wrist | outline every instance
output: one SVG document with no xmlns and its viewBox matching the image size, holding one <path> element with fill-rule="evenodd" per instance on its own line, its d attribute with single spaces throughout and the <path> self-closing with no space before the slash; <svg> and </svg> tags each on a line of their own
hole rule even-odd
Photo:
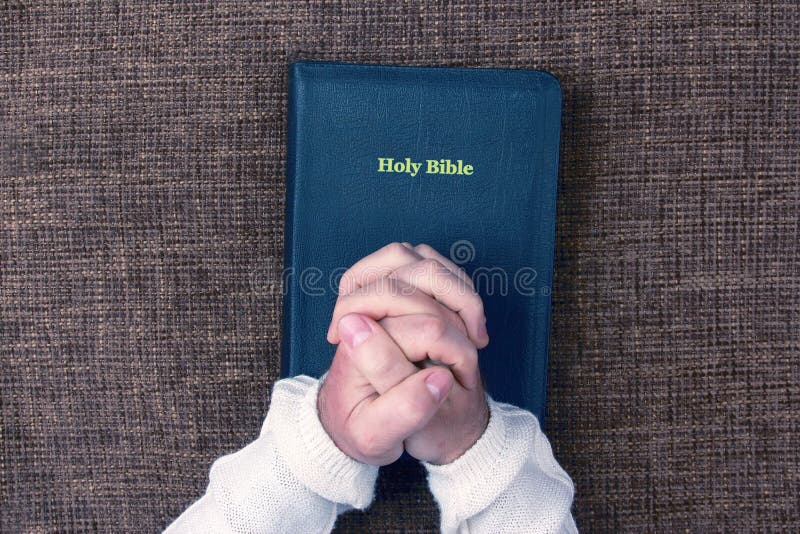
<svg viewBox="0 0 800 534">
<path fill-rule="evenodd" d="M 531 412 L 515 406 L 489 399 L 490 419 L 485 434 L 463 455 L 448 465 L 434 465 L 423 462 L 431 492 L 440 507 L 443 525 L 456 525 L 484 511 L 504 495 L 525 508 L 544 525 L 549 520 L 560 522 L 569 509 L 575 491 L 572 482 L 554 458 L 549 443 L 541 430 L 537 419 Z M 549 525 L 548 530 L 555 530 L 558 525 Z"/>
<path fill-rule="evenodd" d="M 358 461 L 344 454 L 332 440 L 322 425 L 317 408 L 317 403 L 320 381 L 302 375 L 297 377 L 281 380 L 275 384 L 270 408 L 265 427 L 275 433 L 276 441 L 279 451 L 297 478 L 311 490 L 330 501 L 348 504 L 356 508 L 363 509 L 372 501 L 375 481 L 378 472 L 377 468 Z"/>
<path fill-rule="evenodd" d="M 511 405 L 496 402 L 487 395 L 489 410 L 489 421 L 484 433 L 464 454 L 448 464 L 438 465 L 422 461 L 427 473 L 430 490 L 439 503 L 447 502 L 448 514 L 452 513 L 460 517 L 470 517 L 483 509 L 502 492 L 521 469 L 527 452 L 538 425 L 533 415 Z"/>
<path fill-rule="evenodd" d="M 484 401 L 480 408 L 477 416 L 472 417 L 464 422 L 463 429 L 460 433 L 461 439 L 451 447 L 447 447 L 441 454 L 427 461 L 430 465 L 446 465 L 455 461 L 460 458 L 476 444 L 482 437 L 488 427 L 490 416 L 490 412 L 488 404 L 484 395 Z"/>
</svg>

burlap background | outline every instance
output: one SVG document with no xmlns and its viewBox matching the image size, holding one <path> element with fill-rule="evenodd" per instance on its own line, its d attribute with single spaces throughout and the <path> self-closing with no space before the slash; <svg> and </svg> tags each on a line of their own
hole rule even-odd
<svg viewBox="0 0 800 534">
<path fill-rule="evenodd" d="M 212 459 L 241 447 L 257 435 L 278 370 L 282 294 L 277 282 L 283 255 L 285 100 L 288 61 L 295 58 L 429 65 L 544 68 L 560 77 L 565 91 L 549 395 L 549 434 L 557 457 L 576 482 L 575 517 L 586 531 L 764 531 L 799 525 L 800 333 L 800 222 L 800 10 L 794 1 L 681 3 L 671 2 L 467 2 L 362 4 L 288 1 L 280 2 L 68 3 L 2 1 L 0 11 L 0 220 L 2 380 L 2 433 L 0 437 L 0 528 L 4 531 L 106 530 L 149 531 L 161 529 L 204 491 Z M 429 531 L 439 518 L 420 471 L 405 475 L 390 469 L 383 473 L 372 510 L 343 517 L 340 531 Z"/>
</svg>

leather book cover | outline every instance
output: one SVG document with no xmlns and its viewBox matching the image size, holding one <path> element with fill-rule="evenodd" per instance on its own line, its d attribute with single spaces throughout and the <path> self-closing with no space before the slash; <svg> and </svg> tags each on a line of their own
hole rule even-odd
<svg viewBox="0 0 800 534">
<path fill-rule="evenodd" d="M 325 340 L 342 273 L 355 262 L 391 242 L 427 243 L 465 269 L 483 300 L 490 342 L 478 355 L 487 390 L 494 399 L 529 409 L 544 423 L 562 90 L 556 77 L 540 70 L 396 66 L 303 61 L 290 64 L 288 91 L 286 209 L 282 333 L 282 377 L 306 374 L 318 378 L 328 369 L 336 348 Z"/>
</svg>

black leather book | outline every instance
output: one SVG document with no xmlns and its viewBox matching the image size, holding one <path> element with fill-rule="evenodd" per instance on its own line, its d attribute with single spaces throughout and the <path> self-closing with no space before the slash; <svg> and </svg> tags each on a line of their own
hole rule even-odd
<svg viewBox="0 0 800 534">
<path fill-rule="evenodd" d="M 321 376 L 328 368 L 336 348 L 326 340 L 341 274 L 355 262 L 391 242 L 427 243 L 465 269 L 483 299 L 490 342 L 478 355 L 487 390 L 497 400 L 525 407 L 544 421 L 561 104 L 560 83 L 550 74 L 536 70 L 389 66 L 320 62 L 297 62 L 290 65 L 288 98 L 287 165 L 283 325 L 282 329 L 282 376 Z"/>
</svg>

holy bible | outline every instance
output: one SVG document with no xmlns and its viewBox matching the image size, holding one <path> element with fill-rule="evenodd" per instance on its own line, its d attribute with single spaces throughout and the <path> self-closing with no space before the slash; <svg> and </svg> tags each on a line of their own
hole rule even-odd
<svg viewBox="0 0 800 534">
<path fill-rule="evenodd" d="M 398 66 L 302 61 L 290 64 L 288 88 L 285 245 L 283 278 L 284 302 L 282 320 L 282 377 L 307 374 L 319 378 L 329 367 L 336 348 L 325 340 L 342 273 L 363 257 L 392 242 L 427 243 L 466 271 L 483 301 L 490 343 L 479 351 L 479 363 L 487 391 L 494 399 L 527 408 L 544 424 L 561 106 L 560 83 L 551 74 L 537 70 Z"/>
</svg>

